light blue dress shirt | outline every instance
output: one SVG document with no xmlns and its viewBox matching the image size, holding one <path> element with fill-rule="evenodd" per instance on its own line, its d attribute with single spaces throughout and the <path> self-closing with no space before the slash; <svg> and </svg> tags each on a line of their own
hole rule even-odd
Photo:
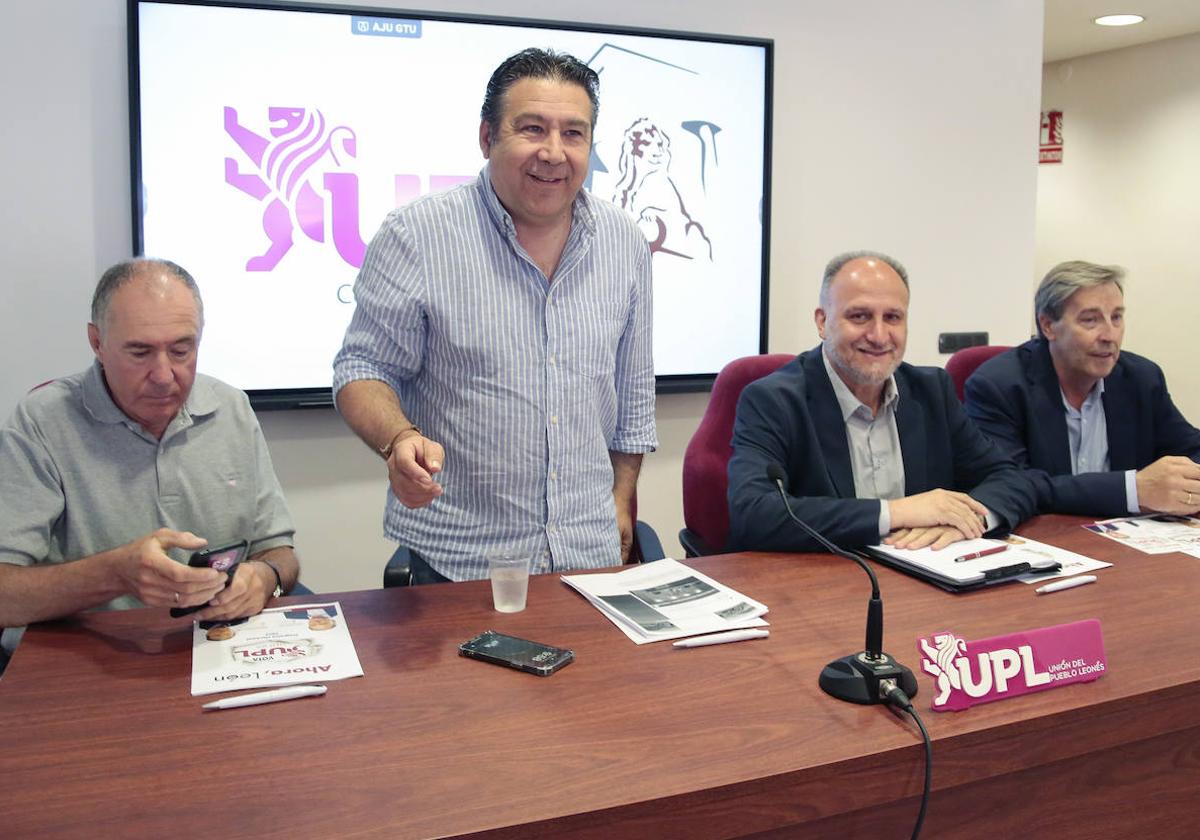
<svg viewBox="0 0 1200 840">
<path fill-rule="evenodd" d="M 620 563 L 609 452 L 646 453 L 656 448 L 652 346 L 651 253 L 644 237 L 625 213 L 581 190 L 574 203 L 571 232 L 551 283 L 518 242 L 512 219 L 496 197 L 485 166 L 476 182 L 418 200 L 389 214 L 370 246 L 354 288 L 357 307 L 334 365 L 334 392 L 357 379 L 379 379 L 394 388 L 408 417 L 447 451 L 439 481 L 445 492 L 426 508 L 406 509 L 388 490 L 384 526 L 386 536 L 420 552 L 439 573 L 456 580 L 486 577 L 488 554 L 521 553 L 533 557 L 532 574 Z"/>
<path fill-rule="evenodd" d="M 899 397 L 894 375 L 885 383 L 881 408 L 877 415 L 854 395 L 833 367 L 823 348 L 822 359 L 831 382 L 845 424 L 856 497 L 880 499 L 879 529 L 881 537 L 890 531 L 890 510 L 885 500 L 902 498 L 905 494 L 905 475 L 895 413 Z"/>
<path fill-rule="evenodd" d="M 889 500 L 905 498 L 905 476 L 902 452 L 896 420 L 896 408 L 900 399 L 895 377 L 891 376 L 885 384 L 881 408 L 877 415 L 856 397 L 837 373 L 823 349 L 822 359 L 831 382 L 845 423 L 856 497 L 880 499 L 879 530 L 881 538 L 891 531 Z M 991 530 L 999 526 L 999 518 L 989 510 L 986 516 L 986 529 Z"/>
<path fill-rule="evenodd" d="M 1097 381 L 1079 409 L 1074 409 L 1063 392 L 1062 397 L 1066 418 L 1072 474 L 1107 472 L 1110 468 L 1106 417 L 1103 404 L 1104 383 L 1102 379 Z M 1136 470 L 1127 470 L 1125 474 L 1127 505 L 1130 513 L 1140 512 L 1136 483 Z"/>
</svg>

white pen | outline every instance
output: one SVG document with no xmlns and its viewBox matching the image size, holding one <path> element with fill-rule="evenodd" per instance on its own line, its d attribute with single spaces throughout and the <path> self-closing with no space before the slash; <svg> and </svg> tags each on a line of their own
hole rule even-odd
<svg viewBox="0 0 1200 840">
<path fill-rule="evenodd" d="M 225 698 L 205 704 L 201 707 L 206 710 L 219 710 L 284 701 L 298 698 L 323 695 L 327 692 L 327 687 L 323 685 L 298 685 L 238 696 Z"/>
<path fill-rule="evenodd" d="M 741 629 L 684 639 L 674 642 L 674 647 L 681 648 L 689 648 L 764 638 L 769 637 L 769 631 L 764 629 Z"/>
<path fill-rule="evenodd" d="M 1095 582 L 1098 578 L 1094 575 L 1083 575 L 1049 583 L 1040 587 L 1034 591 L 1038 594 L 1047 594 L 1084 585 Z"/>
</svg>

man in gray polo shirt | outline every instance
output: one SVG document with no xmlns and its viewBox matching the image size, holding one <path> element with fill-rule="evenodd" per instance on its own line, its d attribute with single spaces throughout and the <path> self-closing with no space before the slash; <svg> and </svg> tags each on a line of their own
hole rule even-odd
<svg viewBox="0 0 1200 840">
<path fill-rule="evenodd" d="M 294 586 L 300 570 L 292 547 L 294 528 L 258 424 L 243 392 L 195 371 L 203 321 L 202 303 L 194 279 L 180 267 L 167 261 L 137 259 L 110 267 L 96 286 L 87 332 L 96 360 L 87 371 L 40 386 L 23 399 L 0 433 L 0 627 L 6 628 L 3 648 L 11 651 L 18 635 L 11 629 L 89 609 L 207 605 L 188 619 L 231 619 L 260 612 L 273 596 Z M 192 552 L 206 546 L 216 547 L 249 539 L 250 555 L 227 588 L 223 573 L 185 565 Z"/>
</svg>

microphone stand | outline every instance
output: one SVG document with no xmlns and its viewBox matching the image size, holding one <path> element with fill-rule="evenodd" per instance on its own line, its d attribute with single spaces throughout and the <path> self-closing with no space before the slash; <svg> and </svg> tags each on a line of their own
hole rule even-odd
<svg viewBox="0 0 1200 840">
<path fill-rule="evenodd" d="M 861 558 L 837 546 L 795 515 L 784 487 L 784 472 L 777 464 L 770 464 L 767 471 L 768 478 L 773 481 L 780 494 L 789 517 L 813 539 L 832 553 L 857 563 L 869 576 L 872 587 L 867 616 L 865 647 L 863 651 L 835 659 L 824 667 L 819 678 L 819 685 L 828 694 L 838 699 L 859 704 L 874 704 L 888 702 L 888 692 L 898 686 L 910 698 L 917 694 L 918 684 L 911 670 L 898 662 L 882 650 L 883 607 L 877 579 L 871 567 Z"/>
</svg>

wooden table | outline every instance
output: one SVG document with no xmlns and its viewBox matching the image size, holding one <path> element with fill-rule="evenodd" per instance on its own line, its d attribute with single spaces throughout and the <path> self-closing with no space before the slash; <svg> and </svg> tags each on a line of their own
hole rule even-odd
<svg viewBox="0 0 1200 840">
<path fill-rule="evenodd" d="M 366 676 L 332 684 L 326 697 L 206 714 L 189 694 L 190 632 L 159 609 L 93 615 L 31 628 L 0 684 L 0 837 L 92 837 L 529 837 L 640 838 L 909 837 L 919 802 L 924 754 L 914 725 L 884 709 L 839 703 L 820 692 L 816 678 L 825 662 L 861 648 L 869 582 L 853 564 L 830 556 L 749 554 L 696 560 L 697 567 L 770 606 L 770 639 L 680 651 L 667 644 L 635 646 L 553 575 L 533 579 L 525 613 L 494 614 L 487 582 L 339 594 Z M 934 740 L 934 790 L 924 837 L 1191 838 L 1200 801 L 1200 657 L 1192 646 L 1200 614 L 1200 560 L 1182 555 L 1146 556 L 1080 529 L 1076 518 L 1044 517 L 1022 531 L 1116 564 L 1096 584 L 1041 597 L 1021 583 L 955 596 L 886 569 L 878 569 L 887 609 L 885 648 L 917 671 L 916 636 L 947 628 L 968 639 L 1093 617 L 1102 621 L 1110 669 L 1100 680 L 948 714 L 929 711 L 932 681 L 922 674 L 918 702 Z M 548 679 L 458 657 L 458 643 L 488 628 L 575 649 L 578 661 Z"/>
</svg>

